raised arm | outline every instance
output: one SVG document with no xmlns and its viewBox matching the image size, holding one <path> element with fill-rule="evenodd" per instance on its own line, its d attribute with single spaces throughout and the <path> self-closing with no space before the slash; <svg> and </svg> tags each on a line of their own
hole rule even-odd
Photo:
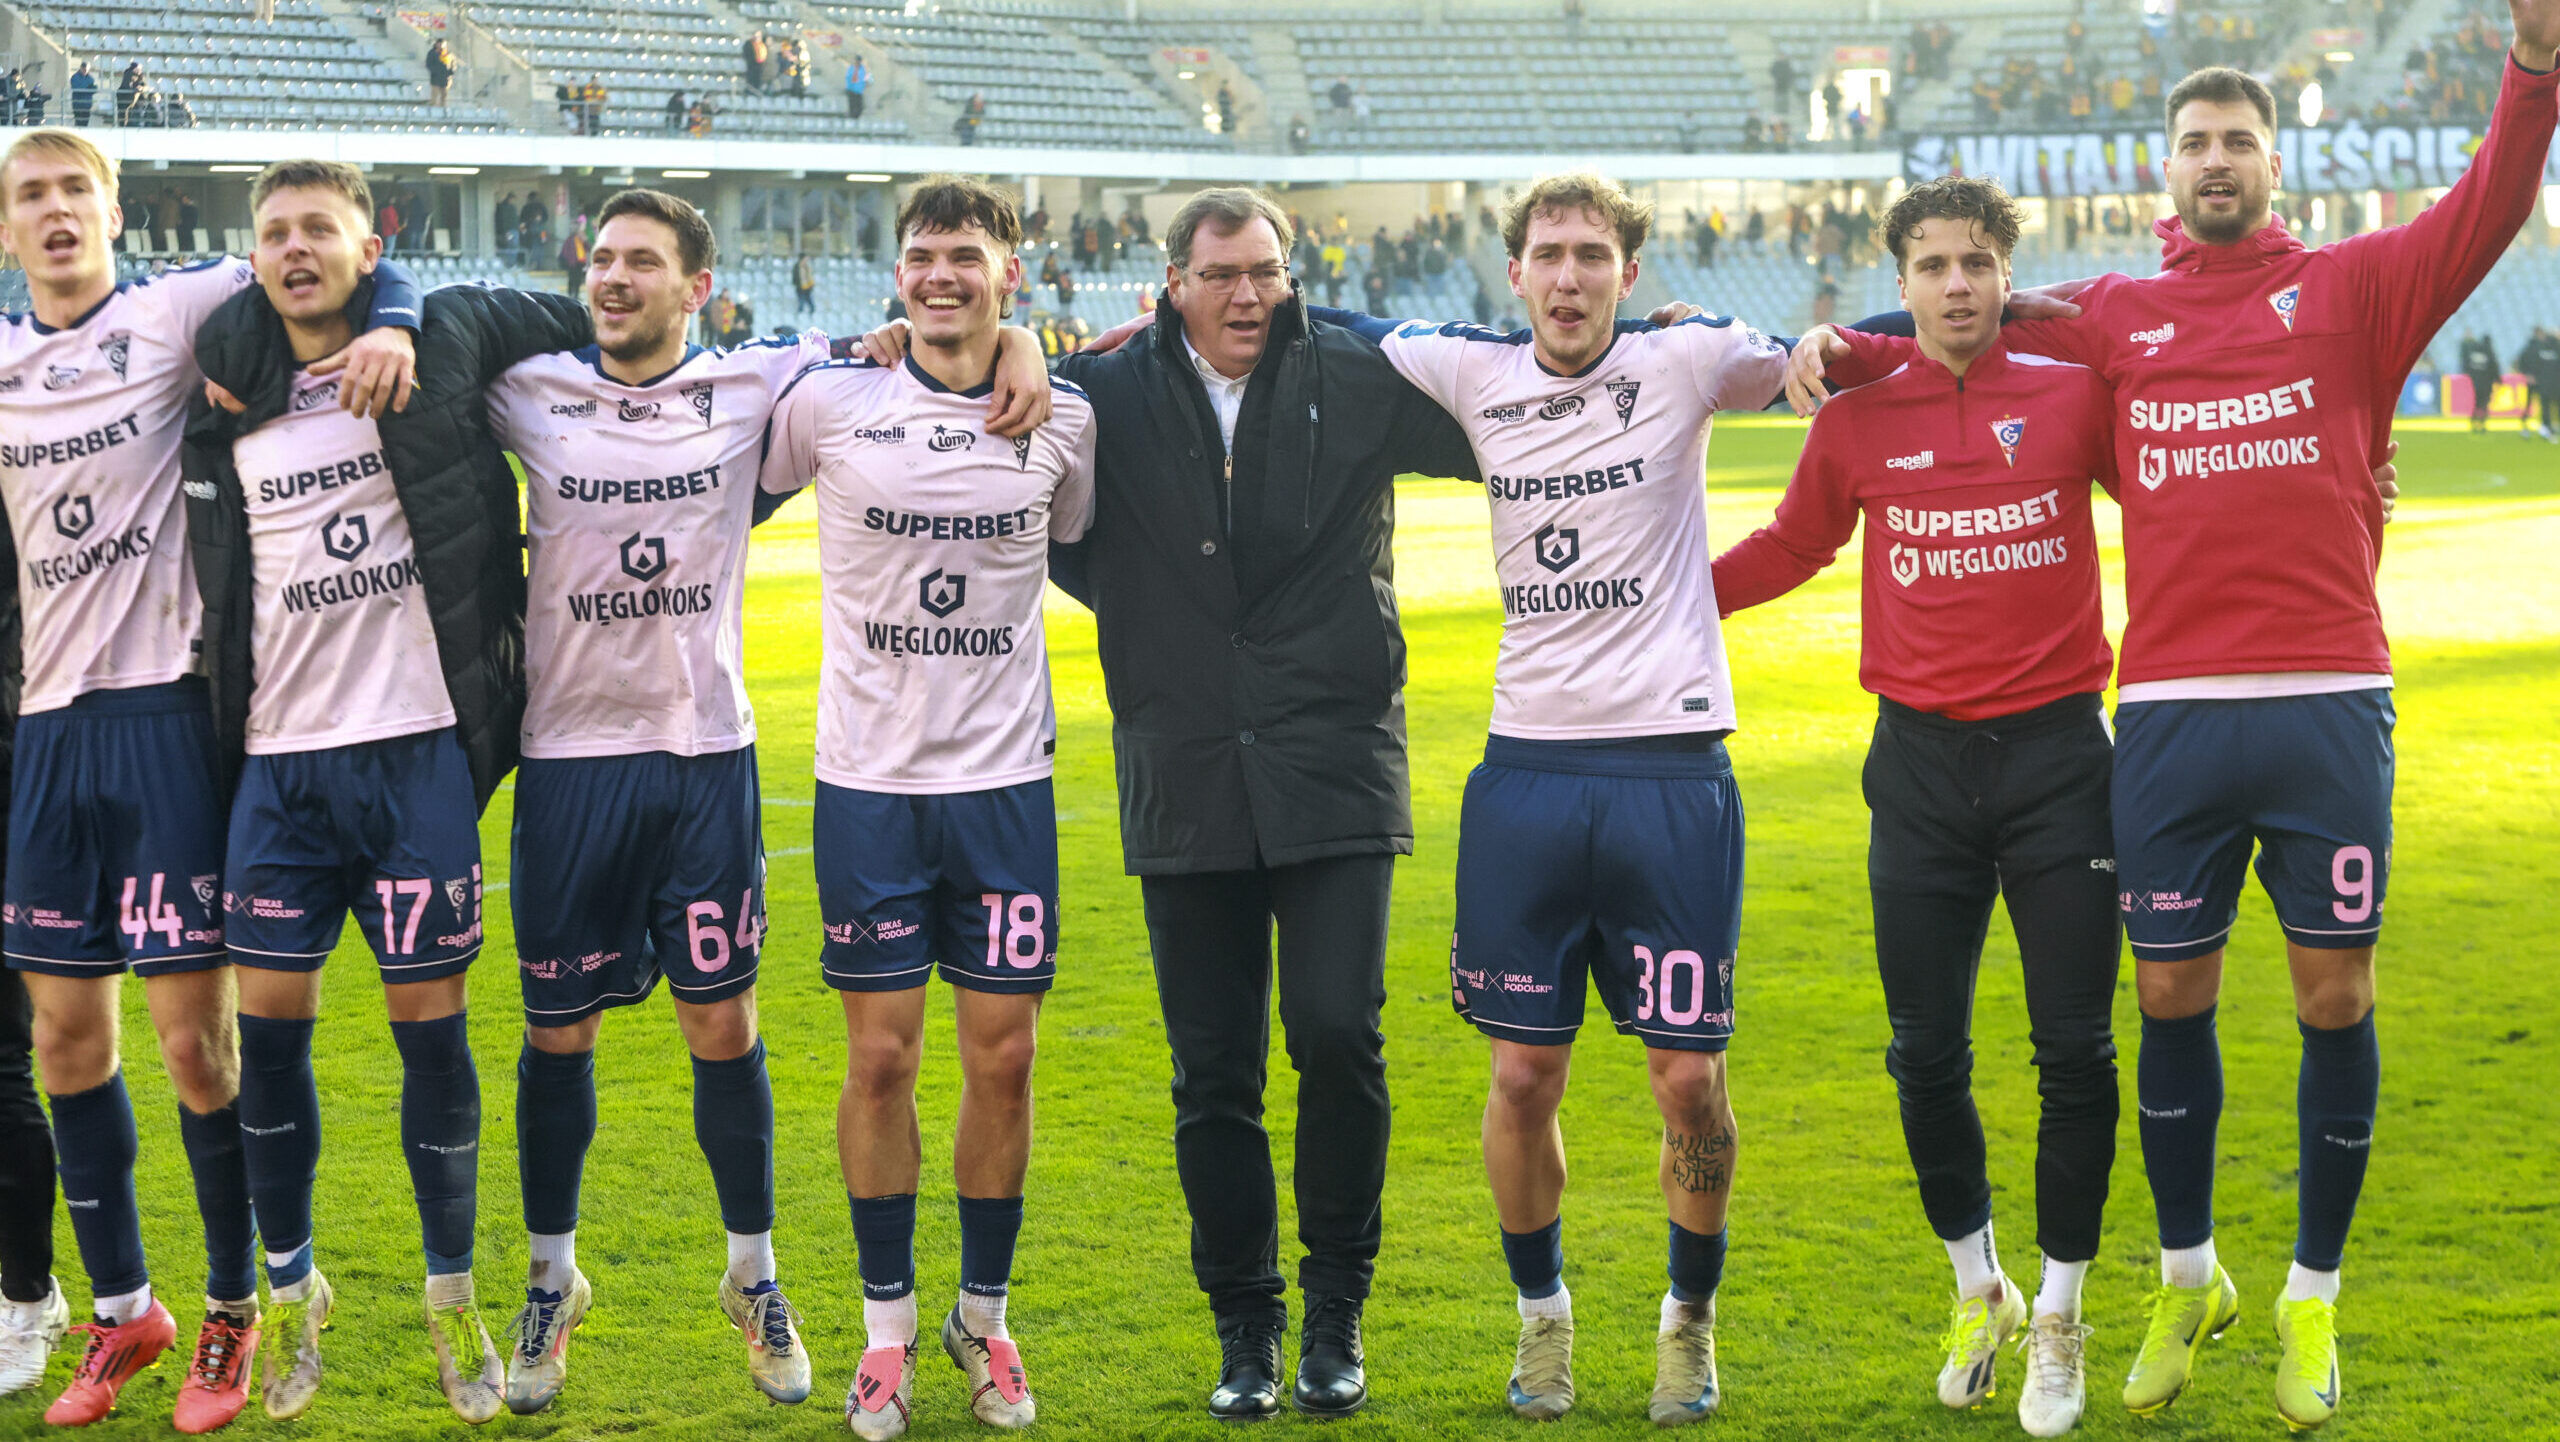
<svg viewBox="0 0 2560 1442">
<path fill-rule="evenodd" d="M 1817 418 L 1786 491 L 1771 522 L 1728 549 L 1713 562 L 1713 585 L 1720 612 L 1727 616 L 1786 594 L 1827 567 L 1854 533 L 1860 511 L 1853 480 L 1835 452 L 1838 427 Z"/>
</svg>

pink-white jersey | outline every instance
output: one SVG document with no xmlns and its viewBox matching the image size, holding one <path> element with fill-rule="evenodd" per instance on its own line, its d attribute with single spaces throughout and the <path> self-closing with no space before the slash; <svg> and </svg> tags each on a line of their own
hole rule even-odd
<svg viewBox="0 0 2560 1442">
<path fill-rule="evenodd" d="M 1556 376 L 1539 363 L 1527 332 L 1506 335 L 1468 324 L 1406 323 L 1380 342 L 1397 370 L 1465 426 L 1485 479 L 1505 622 L 1496 665 L 1492 733 L 1526 739 L 1580 739 L 1734 730 L 1737 722 L 1713 585 L 1703 490 L 1703 462 L 1715 411 L 1760 409 L 1779 392 L 1787 352 L 1752 329 L 1725 319 L 1700 316 L 1668 327 L 1623 326 L 1608 350 L 1579 376 Z"/>
<path fill-rule="evenodd" d="M 411 531 L 398 499 L 375 421 L 340 409 L 335 376 L 321 380 L 297 371 L 285 413 L 233 441 L 233 456 L 245 494 L 252 563 L 254 688 L 250 700 L 245 750 L 252 755 L 303 752 L 436 730 L 455 721 L 417 567 Z"/>
<path fill-rule="evenodd" d="M 870 791 L 927 795 L 993 789 L 1050 776 L 1055 733 L 1042 622 L 1049 542 L 1081 539 L 1091 521 L 1095 434 L 1091 405 L 1077 388 L 1056 381 L 1051 421 L 1016 441 L 983 432 L 986 391 L 952 392 L 909 362 L 891 369 L 848 361 L 804 373 L 777 404 L 761 484 L 779 494 L 816 482 L 824 597 L 816 773 L 829 784 Z"/>
<path fill-rule="evenodd" d="M 743 677 L 743 594 L 746 552 L 766 426 L 777 394 L 804 368 L 829 358 L 828 338 L 813 332 L 794 341 L 765 341 L 726 351 L 692 350 L 677 367 L 643 385 L 625 385 L 604 375 L 596 348 L 537 357 L 512 367 L 488 392 L 498 438 L 525 464 L 530 554 L 527 660 L 530 695 L 521 740 L 526 757 L 565 758 L 661 751 L 688 756 L 736 750 L 755 740 L 754 718 Z"/>
<path fill-rule="evenodd" d="M 71 327 L 49 328 L 29 314 L 10 314 L 0 326 L 0 486 L 18 558 L 26 714 L 61 708 L 85 692 L 165 683 L 196 670 L 202 607 L 187 546 L 180 483 L 180 442 L 188 404 L 203 383 L 192 353 L 195 333 L 212 310 L 255 281 L 247 261 L 224 259 L 117 286 L 106 300 Z"/>
</svg>

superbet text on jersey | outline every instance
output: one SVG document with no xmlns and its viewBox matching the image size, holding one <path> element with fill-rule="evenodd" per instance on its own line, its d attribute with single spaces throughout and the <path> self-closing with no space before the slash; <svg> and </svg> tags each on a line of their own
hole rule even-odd
<svg viewBox="0 0 2560 1442">
<path fill-rule="evenodd" d="M 596 348 L 537 357 L 512 367 L 490 391 L 491 414 L 503 444 L 526 466 L 530 582 L 526 640 L 530 692 L 523 734 L 524 755 L 548 759 L 663 751 L 690 757 L 745 747 L 756 734 L 742 669 L 745 559 L 765 430 L 775 397 L 793 375 L 827 358 L 829 341 L 813 333 L 792 342 L 761 342 L 727 351 L 692 350 L 676 368 L 642 385 L 624 385 L 603 374 Z"/>
<path fill-rule="evenodd" d="M 1702 475 L 1711 417 L 1727 407 L 1758 409 L 1777 392 L 1787 352 L 1758 332 L 1730 320 L 1701 316 L 1667 327 L 1624 323 L 1609 349 L 1579 376 L 1555 376 L 1539 363 L 1527 332 L 1505 335 L 1471 325 L 1403 324 L 1381 342 L 1397 370 L 1465 425 L 1485 478 L 1504 612 L 1491 731 L 1522 739 L 1577 739 L 1736 729 L 1736 718 L 1711 575 Z"/>
<path fill-rule="evenodd" d="M 946 390 L 910 361 L 891 368 L 843 362 L 816 368 L 795 381 L 776 407 L 761 484 L 782 495 L 816 482 L 824 593 L 816 774 L 831 785 L 874 792 L 932 794 L 994 789 L 1050 776 L 1054 734 L 1042 620 L 1049 542 L 1081 538 L 1092 517 L 1093 411 L 1081 392 L 1058 382 L 1051 421 L 1018 440 L 984 433 L 985 395 Z"/>
<path fill-rule="evenodd" d="M 85 691 L 134 687 L 173 680 L 193 670 L 202 609 L 185 540 L 178 455 L 186 408 L 203 383 L 191 349 L 195 331 L 212 310 L 254 280 L 246 261 L 221 260 L 120 286 L 93 312 L 72 328 L 49 328 L 29 314 L 11 314 L 0 329 L 0 491 L 21 564 L 18 585 L 24 621 L 24 713 L 57 709 Z"/>
</svg>

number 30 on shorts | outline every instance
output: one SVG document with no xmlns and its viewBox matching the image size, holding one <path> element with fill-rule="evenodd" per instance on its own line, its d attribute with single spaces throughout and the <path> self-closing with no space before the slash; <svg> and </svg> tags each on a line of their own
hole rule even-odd
<svg viewBox="0 0 2560 1442">
<path fill-rule="evenodd" d="M 1041 893 L 982 893 L 978 902 L 986 910 L 986 949 L 983 963 L 988 970 L 997 971 L 1006 966 L 1022 970 L 1036 969 L 1048 958 L 1046 902 Z"/>
<path fill-rule="evenodd" d="M 1632 950 L 1641 967 L 1637 1004 L 1637 1020 L 1659 1019 L 1671 1025 L 1693 1025 L 1707 1013 L 1710 998 L 1708 964 L 1700 953 L 1686 949 L 1666 951 L 1658 966 L 1652 949 L 1639 945 Z M 1677 979 L 1685 970 L 1687 977 L 1685 1006 L 1675 1003 Z"/>
</svg>

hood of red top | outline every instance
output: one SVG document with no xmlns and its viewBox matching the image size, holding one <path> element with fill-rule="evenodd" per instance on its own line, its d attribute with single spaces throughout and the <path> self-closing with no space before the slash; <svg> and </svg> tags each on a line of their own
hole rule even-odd
<svg viewBox="0 0 2560 1442">
<path fill-rule="evenodd" d="M 2222 246 L 2205 245 L 2186 234 L 2181 218 L 2173 216 L 2155 222 L 2153 229 L 2162 242 L 2162 270 L 2198 270 L 2238 268 L 2265 264 L 2277 258 L 2308 249 L 2301 240 L 2290 233 L 2281 216 L 2272 215 L 2268 226 L 2236 243 Z"/>
</svg>

